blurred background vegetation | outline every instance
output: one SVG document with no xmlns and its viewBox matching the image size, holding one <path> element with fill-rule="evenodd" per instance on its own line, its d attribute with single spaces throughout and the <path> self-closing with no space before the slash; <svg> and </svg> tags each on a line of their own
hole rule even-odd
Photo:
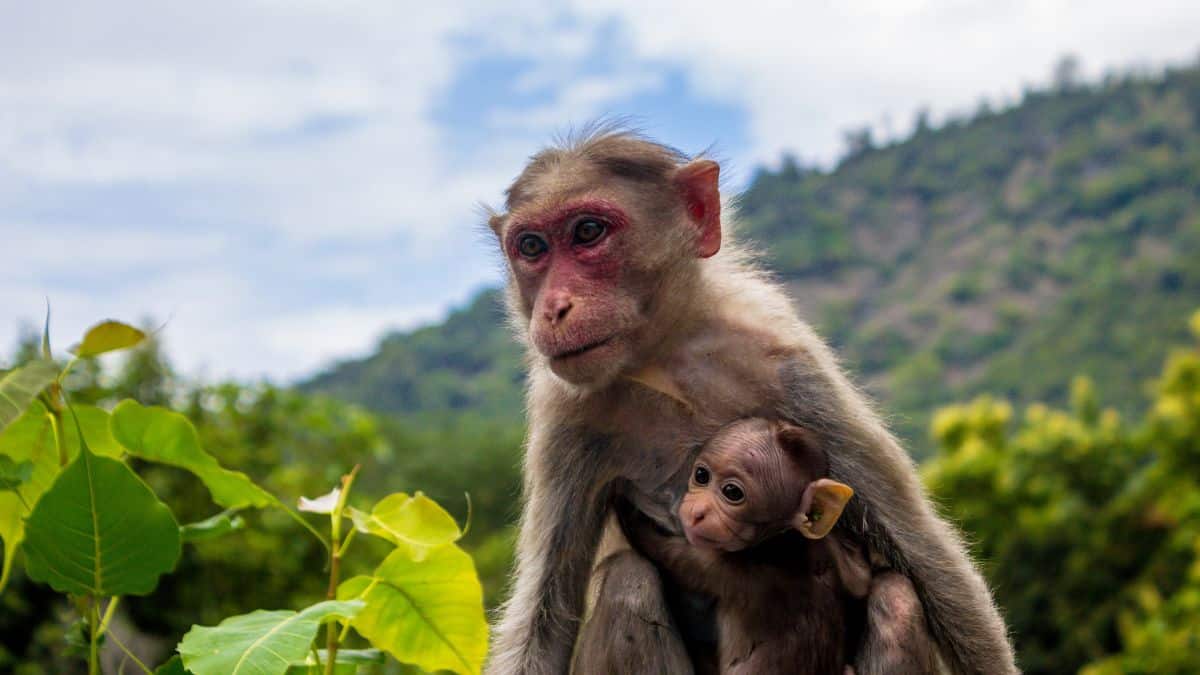
<svg viewBox="0 0 1200 675">
<path fill-rule="evenodd" d="M 1019 104 L 930 127 L 921 120 L 906 140 L 878 147 L 867 130 L 847 133 L 848 155 L 831 171 L 806 167 L 787 157 L 778 171 L 759 171 L 740 201 L 743 235 L 756 242 L 805 315 L 839 350 L 849 368 L 880 402 L 922 466 L 927 484 L 947 515 L 965 530 L 1010 623 L 1026 673 L 1188 673 L 1200 670 L 1200 313 L 1188 319 L 1200 304 L 1200 68 L 1179 68 L 1154 76 L 1113 76 L 1099 83 L 1080 83 L 1066 61 L 1053 87 L 1028 91 Z M 357 489 L 364 501 L 398 490 L 423 490 L 464 519 L 468 492 L 475 508 L 465 546 L 475 554 L 491 606 L 502 596 L 511 554 L 523 430 L 521 357 L 504 327 L 499 292 L 489 290 L 439 324 L 389 336 L 367 358 L 339 363 L 292 388 L 246 383 L 198 384 L 178 379 L 158 345 L 150 343 L 122 363 L 81 369 L 72 387 L 85 402 L 107 403 L 129 395 L 147 404 L 170 402 L 194 419 L 207 450 L 285 499 L 323 494 L 354 462 L 365 464 Z M 259 607 L 298 606 L 322 594 L 323 552 L 280 513 L 247 513 L 248 529 L 192 548 L 151 597 L 129 600 L 126 618 L 146 640 L 172 646 L 187 628 Z M 71 672 L 61 647 L 70 620 L 53 592 L 18 576 L 0 599 L 0 671 Z M 212 516 L 209 496 L 189 475 L 159 466 L 138 468 L 185 522 Z M 36 353 L 33 333 L 9 362 L 20 363 Z"/>
</svg>

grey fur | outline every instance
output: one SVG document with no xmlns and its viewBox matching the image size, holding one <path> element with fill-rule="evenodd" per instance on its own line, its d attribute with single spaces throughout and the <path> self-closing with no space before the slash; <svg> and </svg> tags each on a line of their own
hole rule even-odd
<svg viewBox="0 0 1200 675">
<path fill-rule="evenodd" d="M 585 190 L 632 202 L 631 209 L 654 221 L 626 235 L 640 237 L 639 259 L 630 261 L 641 281 L 643 311 L 653 314 L 642 335 L 642 361 L 628 367 L 654 365 L 668 372 L 688 405 L 620 378 L 578 386 L 553 375 L 545 358 L 530 345 L 529 433 L 525 461 L 525 495 L 513 591 L 495 626 L 488 673 L 566 673 L 581 620 L 590 569 L 627 545 L 604 519 L 616 490 L 643 512 L 662 523 L 673 511 L 671 482 L 698 444 L 727 422 L 750 415 L 785 419 L 814 431 L 829 458 L 831 476 L 853 486 L 858 496 L 840 522 L 869 544 L 872 556 L 912 580 L 945 663 L 956 673 L 1017 673 L 1005 626 L 958 533 L 935 513 L 920 484 L 914 463 L 839 367 L 827 345 L 798 317 L 784 292 L 753 265 L 750 253 L 728 236 L 736 227 L 731 208 L 721 213 L 724 236 L 720 253 L 708 259 L 691 259 L 686 252 L 690 235 L 683 208 L 663 208 L 664 196 L 645 187 L 656 183 L 648 168 L 663 158 L 682 164 L 677 152 L 609 129 L 592 138 L 576 139 L 571 146 L 541 152 L 509 191 L 509 209 L 534 209 L 557 198 Z M 510 317 L 519 337 L 529 346 L 530 298 L 521 296 L 510 266 Z M 596 167 L 593 158 L 614 151 L 638 158 L 636 171 L 627 165 Z M 492 217 L 492 228 L 501 238 L 513 213 Z M 653 587 L 652 579 L 643 575 L 632 580 Z"/>
</svg>

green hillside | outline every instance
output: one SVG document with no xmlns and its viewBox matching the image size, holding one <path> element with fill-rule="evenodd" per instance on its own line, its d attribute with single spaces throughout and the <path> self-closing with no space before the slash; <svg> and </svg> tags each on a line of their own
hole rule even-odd
<svg viewBox="0 0 1200 675">
<path fill-rule="evenodd" d="M 804 168 L 786 157 L 779 170 L 760 170 L 740 200 L 744 234 L 757 242 L 807 318 L 839 349 L 847 363 L 919 451 L 927 445 L 928 414 L 937 406 L 985 391 L 1026 401 L 1064 402 L 1072 374 L 1089 372 L 1104 399 L 1132 412 L 1144 398 L 1145 381 L 1155 374 L 1167 347 L 1187 339 L 1180 321 L 1200 300 L 1200 69 L 1189 67 L 1157 76 L 1112 78 L 1098 84 L 1028 92 L 1018 106 L 952 121 L 936 130 L 923 125 L 907 140 L 876 149 L 865 142 L 831 171 Z M 520 415 L 520 356 L 502 324 L 497 292 L 488 291 L 438 325 L 387 337 L 371 357 L 338 364 L 302 385 L 389 413 Z"/>
<path fill-rule="evenodd" d="M 501 292 L 488 289 L 475 297 L 470 304 L 451 313 L 443 323 L 385 337 L 374 354 L 364 359 L 344 361 L 300 385 L 301 389 L 324 393 L 380 411 L 394 413 L 453 413 L 465 411 L 488 417 L 506 416 L 519 418 L 523 404 L 523 369 L 521 351 L 505 327 Z"/>
</svg>

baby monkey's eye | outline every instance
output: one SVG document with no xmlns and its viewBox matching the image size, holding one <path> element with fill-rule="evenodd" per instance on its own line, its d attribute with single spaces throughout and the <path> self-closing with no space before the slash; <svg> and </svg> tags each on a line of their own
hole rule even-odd
<svg viewBox="0 0 1200 675">
<path fill-rule="evenodd" d="M 694 473 L 694 481 L 699 485 L 707 485 L 710 480 L 710 472 L 705 466 L 696 466 Z"/>
<path fill-rule="evenodd" d="M 722 494 L 729 503 L 736 504 L 742 502 L 745 497 L 743 489 L 735 483 L 726 483 L 721 488 Z"/>
</svg>

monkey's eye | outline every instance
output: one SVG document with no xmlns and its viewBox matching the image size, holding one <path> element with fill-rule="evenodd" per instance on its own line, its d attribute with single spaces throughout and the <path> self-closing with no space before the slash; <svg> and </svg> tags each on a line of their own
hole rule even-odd
<svg viewBox="0 0 1200 675">
<path fill-rule="evenodd" d="M 576 224 L 574 232 L 574 243 L 586 245 L 593 243 L 599 239 L 605 232 L 605 226 L 599 221 L 592 219 L 585 219 Z"/>
<path fill-rule="evenodd" d="M 707 485 L 710 480 L 710 472 L 705 466 L 696 466 L 694 473 L 694 480 L 697 485 Z"/>
<path fill-rule="evenodd" d="M 724 497 L 729 503 L 736 504 L 740 503 L 744 500 L 745 496 L 743 489 L 735 483 L 726 483 L 721 488 L 721 492 Z"/>
<path fill-rule="evenodd" d="M 524 257 L 532 259 L 538 257 L 548 249 L 546 242 L 539 236 L 532 234 L 524 234 L 518 239 L 517 246 L 518 252 Z"/>
</svg>

